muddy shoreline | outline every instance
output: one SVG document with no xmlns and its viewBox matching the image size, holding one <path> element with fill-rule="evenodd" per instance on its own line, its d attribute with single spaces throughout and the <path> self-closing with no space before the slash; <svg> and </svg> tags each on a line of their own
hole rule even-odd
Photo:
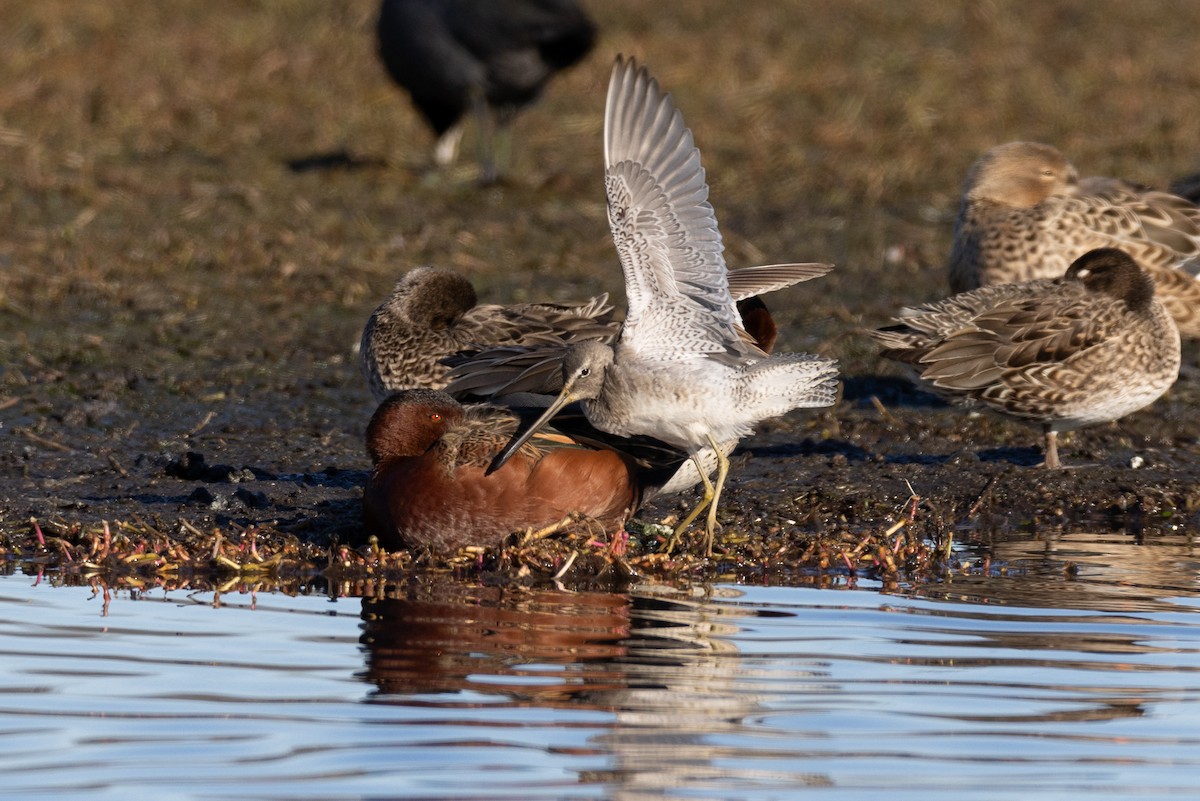
<svg viewBox="0 0 1200 801">
<path fill-rule="evenodd" d="M 985 547 L 991 540 L 1083 529 L 1176 533 L 1200 530 L 1200 474 L 1194 456 L 1199 431 L 1187 415 L 1191 385 L 1185 382 L 1154 410 L 1067 437 L 1061 450 L 1070 470 L 1040 470 L 1037 431 L 988 416 L 969 414 L 909 388 L 902 378 L 848 379 L 846 398 L 834 409 L 769 422 L 734 453 L 730 485 L 720 513 L 719 556 L 709 565 L 690 552 L 668 561 L 654 555 L 659 539 L 635 537 L 626 555 L 638 569 L 663 575 L 713 576 L 729 571 L 820 569 L 929 580 L 947 568 L 934 553 L 948 541 Z M 9 456 L 0 490 L 5 555 L 59 569 L 115 573 L 187 568 L 194 578 L 225 573 L 356 577 L 385 575 L 430 562 L 420 554 L 378 554 L 361 525 L 359 501 L 369 465 L 353 429 L 291 435 L 285 421 L 272 433 L 236 424 L 236 416 L 218 414 L 169 437 L 147 422 L 133 423 L 114 400 L 100 420 L 53 413 L 8 418 L 5 429 L 22 446 Z M 523 565 L 545 575 L 554 574 L 571 555 L 570 541 L 509 563 L 495 554 L 451 563 L 486 573 Z M 925 552 L 914 562 L 887 565 L 876 554 L 878 542 L 893 543 L 903 520 L 905 542 L 922 543 Z M 655 500 L 636 517 L 641 523 L 671 522 L 695 497 L 690 494 Z M 607 569 L 603 559 L 572 565 L 575 572 Z M 353 374 L 346 379 L 346 394 L 357 391 Z"/>
<path fill-rule="evenodd" d="M 487 302 L 580 299 L 605 291 L 621 303 L 620 275 L 605 219 L 600 152 L 604 89 L 615 52 L 636 55 L 673 91 L 701 150 L 731 267 L 788 261 L 832 261 L 832 274 L 767 298 L 782 331 L 777 350 L 816 352 L 840 361 L 845 395 L 835 408 L 770 422 L 740 445 L 719 517 L 726 554 L 712 564 L 679 559 L 681 575 L 709 576 L 728 570 L 884 570 L 861 541 L 924 543 L 926 567 L 940 546 L 1100 526 L 1129 533 L 1200 531 L 1200 347 L 1186 343 L 1182 378 L 1165 398 L 1119 422 L 1065 435 L 1059 447 L 1068 471 L 1040 472 L 1037 430 L 949 407 L 914 389 L 878 357 L 865 332 L 888 322 L 897 308 L 946 294 L 945 258 L 964 171 L 981 151 L 1001 141 L 1040 138 L 1065 150 L 1085 175 L 1118 175 L 1160 186 L 1195 170 L 1200 69 L 1190 55 L 1200 7 L 1186 3 L 1154 16 L 1114 1 L 1073 7 L 1066 26 L 1058 5 L 981 14 L 931 1 L 897 12 L 873 3 L 741 7 L 711 0 L 654 9 L 632 1 L 593 5 L 603 38 L 594 55 L 553 85 L 542 103 L 517 121 L 510 177 L 480 189 L 468 163 L 443 172 L 429 166 L 431 137 L 384 76 L 371 47 L 375 0 L 264 9 L 187 0 L 171 9 L 143 0 L 83 8 L 70 0 L 21 5 L 0 42 L 0 172 L 0 398 L 0 554 L 70 571 L 125 546 L 121 564 L 152 572 L 158 550 L 184 547 L 197 573 L 247 570 L 277 557 L 308 576 L 350 562 L 370 572 L 358 501 L 368 466 L 361 435 L 374 407 L 350 349 L 372 309 L 407 268 L 434 263 L 467 273 Z M 670 520 L 692 497 L 658 499 L 638 517 Z M 652 542 L 635 540 L 630 560 L 657 570 Z M 1020 81 L 1012 78 L 1013 41 L 1028 46 Z M 1110 54 L 1155 41 L 1113 70 Z"/>
</svg>

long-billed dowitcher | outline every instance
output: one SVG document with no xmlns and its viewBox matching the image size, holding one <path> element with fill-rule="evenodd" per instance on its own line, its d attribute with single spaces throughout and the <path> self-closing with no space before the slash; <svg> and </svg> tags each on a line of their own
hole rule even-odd
<svg viewBox="0 0 1200 801">
<path fill-rule="evenodd" d="M 965 183 L 950 261 L 950 289 L 959 292 L 990 285 L 1061 276 L 1073 260 L 1094 248 L 1113 247 L 1127 251 L 1155 281 L 1158 297 L 1174 318 L 1183 337 L 1200 337 L 1200 261 L 1200 207 L 1169 193 L 1140 189 L 1116 179 L 1086 179 L 1081 187 L 1075 168 L 1058 150 L 1046 144 L 1015 141 L 989 150 L 971 167 Z"/>
<path fill-rule="evenodd" d="M 563 390 L 547 412 L 524 433 L 527 437 L 569 402 L 580 400 L 588 419 L 599 429 L 622 436 L 649 435 L 684 450 L 692 457 L 704 485 L 703 501 L 680 522 L 667 550 L 706 507 L 706 553 L 711 553 L 717 507 L 730 465 L 720 443 L 740 440 L 759 422 L 798 408 L 832 405 L 837 393 L 836 362 L 806 354 L 768 355 L 746 340 L 729 287 L 721 239 L 696 146 L 670 96 L 635 62 L 617 58 L 609 88 L 604 127 L 605 178 L 610 226 L 625 277 L 628 311 L 615 345 L 592 341 L 571 345 L 563 362 Z M 700 456 L 710 448 L 718 460 L 716 482 L 709 480 Z M 520 437 L 499 455 L 495 464 L 501 465 L 523 441 Z"/>
<path fill-rule="evenodd" d="M 365 440 L 374 467 L 364 494 L 364 520 L 387 547 L 421 547 L 444 553 L 468 545 L 495 546 L 513 531 L 551 526 L 573 512 L 588 516 L 609 529 L 619 527 L 641 501 L 643 490 L 668 478 L 687 457 L 667 447 L 644 442 L 620 451 L 604 447 L 604 441 L 548 433 L 526 444 L 502 469 L 487 472 L 495 453 L 514 436 L 522 420 L 512 410 L 487 404 L 462 405 L 443 392 L 420 389 L 395 393 L 379 406 L 368 427 Z"/>
<path fill-rule="evenodd" d="M 594 25 L 576 0 L 383 0 L 377 26 L 378 52 L 391 78 L 409 93 L 415 106 L 440 138 L 434 151 L 435 161 L 442 166 L 453 161 L 463 132 L 462 117 L 470 109 L 479 125 L 479 154 L 482 181 L 496 179 L 498 150 L 506 150 L 509 124 L 518 111 L 535 100 L 554 74 L 579 62 L 592 48 L 597 32 Z"/>
<path fill-rule="evenodd" d="M 1174 383 L 1180 368 L 1180 338 L 1174 322 L 1156 297 L 1153 280 L 1122 250 L 1097 248 L 1075 260 L 1064 277 L 985 287 L 902 312 L 897 325 L 874 332 L 884 356 L 911 366 L 932 390 L 952 400 L 975 405 L 1044 427 L 1046 448 L 1045 467 L 1058 468 L 1057 433 L 1119 418 L 1152 403 Z"/>
</svg>

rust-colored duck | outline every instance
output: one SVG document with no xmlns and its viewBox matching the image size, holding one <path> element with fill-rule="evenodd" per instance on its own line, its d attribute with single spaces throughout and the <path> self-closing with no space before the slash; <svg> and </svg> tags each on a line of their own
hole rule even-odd
<svg viewBox="0 0 1200 801">
<path fill-rule="evenodd" d="M 686 456 L 651 442 L 623 442 L 620 451 L 583 436 L 550 432 L 527 443 L 503 468 L 489 474 L 488 467 L 496 453 L 508 443 L 523 421 L 516 411 L 488 404 L 462 405 L 444 392 L 419 389 L 398 392 L 381 403 L 368 426 L 366 442 L 374 466 L 364 494 L 364 522 L 385 547 L 424 548 L 436 553 L 451 553 L 467 545 L 498 546 L 511 532 L 549 527 L 575 512 L 593 519 L 609 530 L 619 528 L 653 486 L 667 481 Z"/>
</svg>

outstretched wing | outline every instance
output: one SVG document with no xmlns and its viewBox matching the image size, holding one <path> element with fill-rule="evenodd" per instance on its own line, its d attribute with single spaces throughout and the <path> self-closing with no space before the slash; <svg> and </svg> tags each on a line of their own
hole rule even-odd
<svg viewBox="0 0 1200 801">
<path fill-rule="evenodd" d="M 653 78 L 633 61 L 618 58 L 611 77 L 605 119 L 606 188 L 610 226 L 625 278 L 628 308 L 620 343 L 644 355 L 668 360 L 698 353 L 742 352 L 747 347 L 737 332 L 739 318 L 730 293 L 722 243 L 698 151 L 679 111 Z"/>
</svg>

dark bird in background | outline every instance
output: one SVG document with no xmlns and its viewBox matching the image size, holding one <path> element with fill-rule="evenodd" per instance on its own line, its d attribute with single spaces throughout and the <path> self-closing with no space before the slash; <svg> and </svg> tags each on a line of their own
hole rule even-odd
<svg viewBox="0 0 1200 801">
<path fill-rule="evenodd" d="M 471 109 L 479 125 L 479 156 L 482 182 L 496 180 L 498 151 L 508 151 L 508 127 L 516 113 L 536 99 L 552 76 L 580 61 L 592 49 L 597 29 L 575 0 L 383 0 L 377 28 L 380 57 L 393 80 L 410 93 L 413 102 L 440 139 L 434 150 L 435 161 L 442 166 L 453 161 L 463 130 L 463 116 Z"/>
</svg>

